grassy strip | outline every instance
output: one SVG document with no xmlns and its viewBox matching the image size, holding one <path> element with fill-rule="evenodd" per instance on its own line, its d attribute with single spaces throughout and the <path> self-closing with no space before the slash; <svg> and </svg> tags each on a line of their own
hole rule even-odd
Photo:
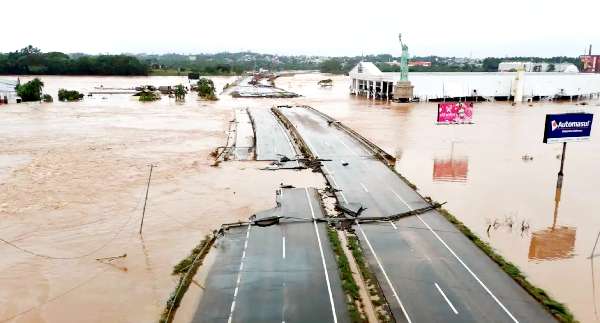
<svg viewBox="0 0 600 323">
<path fill-rule="evenodd" d="M 551 298 L 543 289 L 536 287 L 531 283 L 527 279 L 517 266 L 503 258 L 501 255 L 497 254 L 489 244 L 483 241 L 465 225 L 444 208 L 438 211 L 450 222 L 456 227 L 469 239 L 495 262 L 510 276 L 531 295 L 539 302 L 560 322 L 578 322 L 568 308 L 563 304 Z"/>
<path fill-rule="evenodd" d="M 348 260 L 343 250 L 336 230 L 329 227 L 327 229 L 327 234 L 332 248 L 336 256 L 336 259 L 338 266 L 340 278 L 342 281 L 342 286 L 348 298 L 346 302 L 351 321 L 355 323 L 360 323 L 367 322 L 359 310 L 356 305 L 357 302 L 361 303 L 359 292 L 359 288 L 353 277 Z"/>
<path fill-rule="evenodd" d="M 182 299 L 199 267 L 215 240 L 215 236 L 207 236 L 193 249 L 189 256 L 180 261 L 174 268 L 172 274 L 175 275 L 181 275 L 175 291 L 170 296 L 166 303 L 166 306 L 159 321 L 161 323 L 168 323 L 172 322 L 176 311 L 179 306 Z"/>
<path fill-rule="evenodd" d="M 376 308 L 381 308 L 382 306 L 386 313 L 382 313 L 381 310 L 376 310 L 380 322 L 391 322 L 391 316 L 383 294 L 379 286 L 375 276 L 370 269 L 364 258 L 363 252 L 358 239 L 355 235 L 347 235 L 348 247 L 352 253 L 354 259 L 358 266 L 363 278 L 365 281 L 369 290 L 369 294 L 372 296 L 377 296 L 378 300 L 372 299 L 371 301 Z"/>
</svg>

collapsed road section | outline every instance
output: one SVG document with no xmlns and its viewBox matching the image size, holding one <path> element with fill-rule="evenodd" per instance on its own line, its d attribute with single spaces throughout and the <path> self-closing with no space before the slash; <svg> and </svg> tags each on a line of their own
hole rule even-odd
<svg viewBox="0 0 600 323">
<path fill-rule="evenodd" d="M 231 123 L 227 144 L 219 155 L 220 160 L 246 160 L 273 161 L 274 163 L 266 169 L 272 170 L 279 169 L 303 169 L 307 167 L 301 165 L 298 157 L 300 154 L 297 149 L 288 136 L 288 133 L 269 108 L 250 108 L 236 109 L 234 119 Z"/>
<path fill-rule="evenodd" d="M 299 188 L 283 188 L 278 192 L 276 208 L 256 214 L 253 218 L 254 222 L 233 227 L 229 227 L 226 234 L 217 240 L 215 247 L 216 259 L 209 271 L 203 294 L 193 319 L 194 323 L 211 322 L 349 322 L 345 296 L 338 273 L 335 256 L 327 242 L 326 224 L 312 220 L 324 217 L 318 194 L 315 189 Z M 278 219 L 278 225 L 264 226 L 274 218 Z"/>
<path fill-rule="evenodd" d="M 279 120 L 275 117 L 270 109 L 266 108 L 250 108 L 249 111 L 255 131 L 256 139 L 256 160 L 274 161 L 279 160 L 284 156 L 290 159 L 294 159 L 298 154 L 295 148 Z"/>
<path fill-rule="evenodd" d="M 369 266 L 376 275 L 396 321 L 405 322 L 553 322 L 553 318 L 545 309 L 465 236 L 434 209 L 424 214 L 367 224 L 356 223 L 355 228 L 361 243 L 365 250 Z M 340 204 L 357 211 L 352 215 L 360 217 L 375 217 L 401 213 L 425 207 L 429 204 L 398 175 L 386 165 L 391 157 L 383 155 L 381 150 L 366 140 L 329 117 L 309 107 L 277 107 L 272 110 L 300 140 L 304 152 L 321 162 L 321 170 L 333 189 Z"/>
<path fill-rule="evenodd" d="M 255 143 L 254 128 L 247 108 L 234 109 L 234 119 L 230 125 L 230 129 L 227 141 L 227 146 L 219 148 L 223 151 L 218 156 L 224 160 L 252 160 L 254 157 L 254 149 Z"/>
<path fill-rule="evenodd" d="M 257 74 L 252 76 L 248 76 L 238 81 L 232 87 L 228 88 L 225 92 L 236 98 L 292 98 L 300 96 L 295 93 L 276 87 L 271 82 L 272 76 Z"/>
</svg>

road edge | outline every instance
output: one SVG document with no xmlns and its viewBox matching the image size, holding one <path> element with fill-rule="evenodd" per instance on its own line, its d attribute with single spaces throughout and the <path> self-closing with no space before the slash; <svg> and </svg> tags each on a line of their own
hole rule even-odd
<svg viewBox="0 0 600 323">
<path fill-rule="evenodd" d="M 159 323 L 171 323 L 173 320 L 182 299 L 188 289 L 193 278 L 216 239 L 216 236 L 212 235 L 207 235 L 191 252 L 188 256 L 175 265 L 172 274 L 175 275 L 180 275 L 179 281 L 175 289 L 169 297 L 159 320 Z"/>
</svg>

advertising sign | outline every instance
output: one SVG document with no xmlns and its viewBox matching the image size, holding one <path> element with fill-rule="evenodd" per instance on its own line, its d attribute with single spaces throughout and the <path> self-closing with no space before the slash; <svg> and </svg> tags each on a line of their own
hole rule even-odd
<svg viewBox="0 0 600 323">
<path fill-rule="evenodd" d="M 584 55 L 579 58 L 581 58 L 582 66 L 583 64 L 582 72 L 589 73 L 600 73 L 600 55 Z"/>
<path fill-rule="evenodd" d="M 439 103 L 438 106 L 437 122 L 447 124 L 455 124 L 472 123 L 473 109 L 473 102 L 446 102 L 444 103 Z"/>
<path fill-rule="evenodd" d="M 564 114 L 550 114 L 546 115 L 543 142 L 546 143 L 559 143 L 573 141 L 583 141 L 589 139 L 591 132 L 593 118 L 593 114 L 587 113 L 566 113 Z"/>
</svg>

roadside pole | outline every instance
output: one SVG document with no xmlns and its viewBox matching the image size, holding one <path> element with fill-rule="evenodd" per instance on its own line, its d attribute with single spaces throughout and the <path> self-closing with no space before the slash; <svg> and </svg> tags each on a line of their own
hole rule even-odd
<svg viewBox="0 0 600 323">
<path fill-rule="evenodd" d="M 146 208 L 147 203 L 148 195 L 151 179 L 153 168 L 156 166 L 152 164 L 150 164 L 150 168 L 149 175 L 147 183 L 147 189 L 145 195 L 145 199 L 144 203 L 142 216 L 140 226 L 139 233 L 141 236 L 142 232 L 143 226 Z"/>
<path fill-rule="evenodd" d="M 562 150 L 560 168 L 557 177 L 555 196 L 555 203 L 552 230 L 556 225 L 559 204 L 561 199 L 562 189 L 564 177 L 564 166 L 566 155 L 566 146 L 568 141 L 584 141 L 590 139 L 593 119 L 593 114 L 587 113 L 565 113 L 561 114 L 548 114 L 545 119 L 543 143 L 549 144 L 554 143 L 562 143 Z"/>
</svg>

